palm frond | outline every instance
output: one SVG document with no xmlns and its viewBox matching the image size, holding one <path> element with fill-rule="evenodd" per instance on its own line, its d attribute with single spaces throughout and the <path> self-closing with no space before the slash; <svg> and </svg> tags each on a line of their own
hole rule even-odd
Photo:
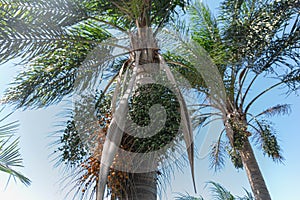
<svg viewBox="0 0 300 200">
<path fill-rule="evenodd" d="M 214 199 L 219 200 L 233 200 L 235 199 L 233 195 L 226 189 L 221 185 L 218 183 L 210 181 L 210 182 L 207 183 L 213 186 L 210 187 L 210 189 L 213 194 Z"/>
<path fill-rule="evenodd" d="M 202 196 L 198 197 L 194 197 L 190 195 L 187 193 L 185 194 L 181 193 L 177 193 L 178 196 L 175 197 L 175 200 L 204 200 L 204 198 Z"/>
<path fill-rule="evenodd" d="M 226 98 L 226 91 L 224 85 L 222 72 L 224 71 L 216 65 L 214 63 L 212 59 L 206 50 L 199 44 L 195 41 L 188 39 L 186 35 L 182 35 L 178 32 L 168 30 L 164 33 L 170 38 L 165 42 L 172 42 L 170 46 L 170 53 L 173 55 L 179 55 L 184 60 L 188 61 L 193 69 L 197 73 L 187 78 L 187 80 L 193 79 L 196 75 L 200 74 L 204 84 L 199 87 L 201 90 L 198 92 L 204 93 L 210 101 L 211 106 L 216 108 L 223 112 L 226 108 L 225 104 Z M 165 44 L 168 46 L 168 43 Z M 199 84 L 200 82 L 196 83 Z"/>
<path fill-rule="evenodd" d="M 1 125 L 0 126 L 0 140 L 3 137 L 11 136 L 13 132 L 15 132 L 18 126 L 17 120 L 13 122 L 8 123 Z M 0 123 L 1 123 L 11 115 L 14 113 L 10 113 L 0 119 Z M 3 112 L 4 108 L 4 107 L 0 109 L 0 113 Z"/>
<path fill-rule="evenodd" d="M 184 138 L 188 155 L 189 163 L 190 165 L 193 182 L 195 193 L 196 191 L 195 179 L 194 168 L 194 148 L 193 133 L 193 129 L 190 118 L 186 103 L 182 95 L 182 94 L 177 85 L 177 83 L 172 73 L 167 65 L 164 60 L 162 56 L 160 56 L 160 61 L 169 81 L 176 87 L 175 89 L 176 95 L 178 99 L 180 104 L 181 116 L 183 124 L 183 130 Z"/>
<path fill-rule="evenodd" d="M 171 68 L 172 69 L 176 70 L 179 73 L 186 79 L 188 80 L 190 85 L 194 88 L 200 90 L 198 91 L 202 91 L 206 89 L 205 81 L 203 79 L 200 73 L 192 66 L 190 62 L 189 62 L 181 56 L 170 52 L 167 52 L 162 55 L 166 61 L 166 62 Z"/>
<path fill-rule="evenodd" d="M 278 105 L 271 107 L 267 109 L 255 116 L 255 118 L 256 118 L 262 115 L 267 115 L 265 116 L 271 117 L 277 115 L 286 115 L 290 113 L 291 112 L 291 108 L 289 104 L 278 104 Z"/>
<path fill-rule="evenodd" d="M 108 26 L 116 28 L 122 31 L 129 30 L 135 26 L 136 26 L 135 21 L 138 20 L 138 21 L 145 16 L 145 12 L 149 12 L 149 16 L 146 20 L 146 26 L 152 25 L 160 27 L 162 25 L 167 23 L 172 20 L 174 15 L 178 12 L 178 8 L 185 10 L 185 6 L 189 1 L 178 0 L 176 1 L 165 0 L 161 1 L 160 0 L 156 0 L 149 2 L 142 1 L 138 0 L 122 1 L 111 0 L 111 1 L 100 0 L 100 1 L 93 0 L 91 1 L 81 1 L 80 3 L 84 9 L 88 11 L 89 17 L 96 17 L 101 21 L 105 22 Z"/>
<path fill-rule="evenodd" d="M 13 58 L 21 57 L 25 60 L 29 60 L 33 58 L 37 55 L 52 47 L 53 43 L 66 40 L 76 40 L 76 37 L 69 37 L 66 31 L 67 26 L 73 25 L 80 21 L 85 17 L 85 13 L 81 10 L 73 2 L 61 0 L 57 1 L 47 1 L 39 0 L 30 2 L 21 0 L 13 1 L 15 0 L 8 0 L 6 1 L 2 0 L 0 3 L 0 23 L 2 28 L 0 30 L 1 35 L 0 38 L 0 52 L 1 64 Z"/>
<path fill-rule="evenodd" d="M 55 24 L 61 27 L 65 27 L 73 24 L 77 21 L 86 17 L 85 10 L 81 9 L 79 4 L 76 4 L 77 2 L 66 0 L 58 0 L 54 1 L 38 0 L 31 1 L 23 0 L 1 0 L 0 3 L 1 10 L 6 19 L 10 19 L 8 24 L 15 28 L 13 25 L 16 25 L 16 22 L 20 23 L 22 22 L 28 24 L 37 25 L 36 28 L 43 28 L 39 25 L 44 25 L 44 28 L 53 27 Z M 23 28 L 19 26 L 20 30 Z M 25 34 L 29 34 L 24 32 L 23 32 Z"/>
<path fill-rule="evenodd" d="M 287 74 L 283 76 L 282 81 L 288 86 L 291 91 L 297 91 L 300 87 L 300 69 L 295 69 L 293 70 Z M 299 58 L 300 56 L 300 55 L 298 56 Z"/>
<path fill-rule="evenodd" d="M 15 80 L 12 87 L 8 88 L 4 97 L 4 101 L 7 103 L 12 103 L 16 104 L 16 107 L 35 107 L 33 106 L 39 107 L 43 106 L 48 105 L 52 102 L 56 102 L 60 100 L 63 96 L 68 94 L 72 91 L 76 76 L 76 69 L 73 65 L 78 66 L 84 60 L 87 48 L 79 43 L 76 48 L 72 47 L 65 49 L 58 50 L 48 54 L 36 61 L 36 65 L 31 66 L 30 68 L 23 72 L 18 75 Z M 69 63 L 65 61 L 65 56 L 72 58 L 78 58 L 73 60 Z"/>
<path fill-rule="evenodd" d="M 16 129 L 18 125 L 16 122 L 12 122 L 12 123 L 1 125 L 0 130 L 0 171 L 4 172 L 15 178 L 19 179 L 23 184 L 27 186 L 30 185 L 31 181 L 26 177 L 19 172 L 14 169 L 16 167 L 23 167 L 22 163 L 22 159 L 20 154 L 18 145 L 19 143 L 19 138 L 16 139 L 12 141 L 11 140 L 13 136 L 13 133 Z M 9 116 L 8 114 L 7 116 L 1 119 L 0 122 L 1 122 Z M 2 109 L 1 108 L 0 112 L 4 110 Z"/>
<path fill-rule="evenodd" d="M 244 188 L 244 191 L 247 193 L 242 197 L 236 197 L 236 199 L 241 200 L 255 200 L 251 192 L 250 192 Z"/>
<path fill-rule="evenodd" d="M 251 106 L 259 99 L 268 92 L 279 86 L 283 84 L 284 83 L 280 81 L 276 83 L 265 89 L 261 91 L 258 95 L 254 96 L 254 98 L 250 100 L 250 102 L 246 105 L 244 110 L 246 110 L 243 112 L 248 113 L 249 109 L 253 107 Z"/>
<path fill-rule="evenodd" d="M 226 144 L 225 142 L 221 140 L 222 135 L 224 131 L 224 129 L 220 134 L 218 141 L 211 145 L 210 158 L 210 168 L 216 170 L 214 171 L 218 171 L 223 168 L 225 164 L 226 148 Z"/>
<path fill-rule="evenodd" d="M 210 181 L 207 183 L 212 185 L 210 188 L 212 194 L 214 198 L 214 199 L 221 200 L 254 200 L 254 198 L 251 192 L 250 192 L 245 189 L 243 190 L 247 193 L 242 197 L 236 196 L 236 197 L 231 194 L 228 190 L 218 183 L 211 181 Z M 187 193 L 185 194 L 181 193 L 177 193 L 178 195 L 179 196 L 175 197 L 175 200 L 204 200 L 203 196 L 197 197 L 192 196 Z"/>
<path fill-rule="evenodd" d="M 215 18 L 208 7 L 203 3 L 201 2 L 196 2 L 196 3 L 192 5 L 189 11 L 190 12 L 193 23 L 197 23 L 192 27 L 194 31 L 198 31 L 198 29 L 200 33 L 204 34 L 203 37 L 209 37 L 206 39 L 210 39 L 216 41 L 220 39 L 217 22 Z"/>
<path fill-rule="evenodd" d="M 23 167 L 22 162 L 22 158 L 21 160 L 20 155 L 18 147 L 19 139 L 16 139 L 13 141 L 8 145 L 6 144 L 11 141 L 9 137 L 6 141 L 0 141 L 0 171 L 4 172 L 15 178 L 19 179 L 23 184 L 27 186 L 30 185 L 31 181 L 26 177 L 12 168 L 16 167 Z"/>
<path fill-rule="evenodd" d="M 6 92 L 4 99 L 5 102 L 14 104 L 18 107 L 32 107 L 30 108 L 45 106 L 58 102 L 65 96 L 77 89 L 77 91 L 83 90 L 98 84 L 102 81 L 101 77 L 104 71 L 109 68 L 111 63 L 116 58 L 110 54 L 111 49 L 103 47 L 95 47 L 92 45 L 80 41 L 75 43 L 70 42 L 66 42 L 63 46 L 49 50 L 42 55 L 33 60 L 31 66 L 27 67 L 28 69 L 19 74 L 16 78 L 13 84 Z"/>
<path fill-rule="evenodd" d="M 200 2 L 195 2 L 188 11 L 190 11 L 192 26 L 192 36 L 193 40 L 200 44 L 209 54 L 215 64 L 219 67 L 220 73 L 224 70 L 224 63 L 228 58 L 228 48 L 226 48 L 222 41 L 217 19 L 215 18 L 210 10 L 204 3 Z"/>
</svg>

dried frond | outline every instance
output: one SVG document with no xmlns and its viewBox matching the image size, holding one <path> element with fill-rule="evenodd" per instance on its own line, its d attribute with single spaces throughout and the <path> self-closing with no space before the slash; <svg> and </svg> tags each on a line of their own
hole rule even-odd
<svg viewBox="0 0 300 200">
<path fill-rule="evenodd" d="M 265 116 L 271 117 L 277 115 L 286 115 L 290 113 L 291 111 L 290 105 L 288 104 L 278 104 L 278 105 L 271 107 L 267 109 L 260 113 L 261 114 L 256 115 L 256 118 L 262 115 L 267 115 Z"/>
<path fill-rule="evenodd" d="M 213 169 L 215 170 L 213 171 L 218 171 L 222 169 L 223 168 L 225 164 L 226 150 L 226 143 L 219 138 L 219 140 L 213 144 L 211 145 L 210 158 L 210 168 Z M 221 133 L 220 137 L 222 135 Z"/>
</svg>

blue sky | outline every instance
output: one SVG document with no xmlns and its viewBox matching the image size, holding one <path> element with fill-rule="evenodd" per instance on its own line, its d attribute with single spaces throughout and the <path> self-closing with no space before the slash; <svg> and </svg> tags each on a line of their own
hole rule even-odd
<svg viewBox="0 0 300 200">
<path fill-rule="evenodd" d="M 49 149 L 49 134 L 55 130 L 54 125 L 58 118 L 56 114 L 60 112 L 60 105 L 52 106 L 46 109 L 33 111 L 18 111 L 6 121 L 9 122 L 18 119 L 21 125 L 16 135 L 21 136 L 20 146 L 25 168 L 19 170 L 32 179 L 32 184 L 29 188 L 24 186 L 19 182 L 11 181 L 8 187 L 5 189 L 7 178 L 6 174 L 0 173 L 0 199 L 7 200 L 69 200 L 64 198 L 65 193 L 61 191 L 61 187 L 59 183 L 61 172 L 53 167 L 49 154 L 53 152 L 53 149 Z M 287 103 L 292 105 L 292 113 L 287 116 L 278 116 L 271 119 L 278 134 L 285 159 L 284 164 L 274 163 L 271 159 L 264 157 L 260 151 L 255 151 L 258 161 L 271 194 L 273 200 L 299 200 L 299 194 L 300 164 L 299 157 L 300 147 L 299 143 L 300 139 L 300 135 L 298 125 L 300 117 L 300 97 L 296 95 L 291 95 L 287 98 L 280 90 L 274 90 L 256 104 L 255 109 L 260 110 L 264 109 L 271 105 L 275 105 L 281 103 Z M 220 128 L 219 124 L 215 124 L 203 130 L 196 136 L 196 143 L 199 159 L 196 160 L 196 177 L 198 193 L 205 197 L 209 197 L 209 189 L 205 187 L 207 181 L 216 181 L 223 185 L 234 194 L 240 195 L 244 194 L 243 188 L 250 190 L 245 171 L 241 170 L 237 171 L 228 160 L 225 169 L 218 173 L 209 170 L 208 157 L 207 159 L 208 147 Z M 171 177 L 171 186 L 166 191 L 169 197 L 164 199 L 173 199 L 174 192 L 187 192 L 194 195 L 189 168 L 187 167 L 175 172 L 173 177 Z M 20 66 L 12 66 L 16 61 L 0 66 L 0 97 L 7 85 L 21 68 Z M 259 81 L 256 86 L 258 88 L 264 87 L 265 82 Z M 214 4 L 210 1 L 209 5 L 216 7 L 216 0 Z M 9 107 L 4 110 L 9 113 Z"/>
</svg>

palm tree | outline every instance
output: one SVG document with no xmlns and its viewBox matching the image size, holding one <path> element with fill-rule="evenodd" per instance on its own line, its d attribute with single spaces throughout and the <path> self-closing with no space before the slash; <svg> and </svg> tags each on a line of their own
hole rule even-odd
<svg viewBox="0 0 300 200">
<path fill-rule="evenodd" d="M 18 138 L 11 141 L 12 137 L 13 137 L 13 133 L 16 129 L 18 125 L 16 122 L 6 123 L 8 124 L 3 124 L 3 121 L 12 114 L 10 114 L 0 119 L 0 123 L 2 123 L 0 126 L 0 171 L 9 174 L 9 179 L 10 181 L 10 177 L 16 178 L 20 180 L 24 185 L 29 186 L 31 182 L 29 179 L 19 172 L 14 169 L 17 167 L 23 167 L 22 162 L 22 158 L 21 158 L 18 146 L 19 139 Z M 0 113 L 4 110 L 2 109 L 4 108 L 0 109 Z"/>
<path fill-rule="evenodd" d="M 194 116 L 201 126 L 216 120 L 222 120 L 224 128 L 211 150 L 212 168 L 218 170 L 223 167 L 226 152 L 236 168 L 245 168 L 255 199 L 260 200 L 271 199 L 270 195 L 256 159 L 249 139 L 253 138 L 264 154 L 275 160 L 282 160 L 280 148 L 274 130 L 266 117 L 289 113 L 290 109 L 288 104 L 279 104 L 266 109 L 259 113 L 252 113 L 251 109 L 255 106 L 256 102 L 272 89 L 285 86 L 287 92 L 296 91 L 299 87 L 300 74 L 299 63 L 299 41 L 300 37 L 299 14 L 299 0 L 291 1 L 285 0 L 273 1 L 265 0 L 261 1 L 249 0 L 225 0 L 221 3 L 219 16 L 215 18 L 209 9 L 204 4 L 196 2 L 191 9 L 192 33 L 192 41 L 184 38 L 177 38 L 174 42 L 179 41 L 171 53 L 171 63 L 178 66 L 176 60 L 183 66 L 181 61 L 185 59 L 186 70 L 180 70 L 185 77 L 189 78 L 199 93 L 204 95 L 204 101 L 194 106 L 195 112 Z M 260 86 L 258 93 L 254 96 L 252 90 L 257 80 L 271 80 Z M 209 54 L 211 61 L 203 60 L 198 55 Z M 177 57 L 173 55 L 177 53 Z"/>
<path fill-rule="evenodd" d="M 156 37 L 158 30 L 171 20 L 176 12 L 177 7 L 184 9 L 187 2 L 182 0 L 168 1 L 151 0 L 110 1 L 88 0 L 78 1 L 58 0 L 49 2 L 42 0 L 30 1 L 16 0 L 0 0 L 1 27 L 0 46 L 2 64 L 10 59 L 18 57 L 27 67 L 17 77 L 13 86 L 7 90 L 4 102 L 15 104 L 17 108 L 42 108 L 58 102 L 74 93 L 82 93 L 86 89 L 91 89 L 95 85 L 99 84 L 99 79 L 106 71 L 111 79 L 98 100 L 100 102 L 107 96 L 110 86 L 115 87 L 110 100 L 111 104 L 105 114 L 105 127 L 100 129 L 102 136 L 106 137 L 105 142 L 96 145 L 100 145 L 102 150 L 87 162 L 95 164 L 97 171 L 83 164 L 83 168 L 94 174 L 85 184 L 89 186 L 95 183 L 92 194 L 96 193 L 96 199 L 101 200 L 104 195 L 105 186 L 108 186 L 109 191 L 115 191 L 110 185 L 109 175 L 115 173 L 111 167 L 118 155 L 117 149 L 129 139 L 132 145 L 126 150 L 134 148 L 135 153 L 153 150 L 165 143 L 154 143 L 163 139 L 157 137 L 151 144 L 154 149 L 144 149 L 149 144 L 143 140 L 138 141 L 143 147 L 132 142 L 137 138 L 128 137 L 123 130 L 131 130 L 125 120 L 128 112 L 134 109 L 135 101 L 141 98 L 145 100 L 145 94 L 154 94 L 157 89 L 163 90 L 160 94 L 166 94 L 172 103 L 174 101 L 178 103 L 168 105 L 176 109 L 183 122 L 182 128 L 187 148 L 189 160 L 193 176 L 193 157 L 192 130 L 184 100 L 172 73 L 160 55 Z M 161 158 L 156 155 L 144 159 L 152 162 L 143 165 L 153 164 L 151 170 L 140 173 L 133 171 L 128 174 L 130 184 L 125 184 L 124 193 L 117 194 L 113 192 L 112 196 L 123 199 L 156 199 L 157 194 L 157 174 L 156 170 Z M 163 74 L 161 78 L 170 83 L 174 95 L 172 96 L 170 91 L 155 86 L 156 81 L 159 77 L 155 74 Z M 82 156 L 75 154 L 69 155 L 63 154 L 62 161 L 70 161 L 69 165 L 77 162 L 75 156 L 79 156 L 78 160 L 83 159 L 86 154 L 83 149 Z M 74 127 L 74 121 L 70 120 L 65 133 L 77 139 L 77 131 Z M 136 115 L 135 123 L 148 121 L 143 113 Z M 121 33 L 127 38 L 127 46 L 119 38 L 113 37 Z M 140 158 L 132 157 L 132 162 L 135 167 L 140 165 Z M 117 48 L 121 49 L 122 53 L 115 53 Z"/>
</svg>

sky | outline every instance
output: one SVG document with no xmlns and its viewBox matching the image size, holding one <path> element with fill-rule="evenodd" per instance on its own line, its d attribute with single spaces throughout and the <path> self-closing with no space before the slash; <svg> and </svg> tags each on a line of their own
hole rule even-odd
<svg viewBox="0 0 300 200">
<path fill-rule="evenodd" d="M 32 186 L 26 187 L 19 182 L 11 181 L 6 189 L 5 187 L 8 176 L 0 172 L 0 200 L 70 200 L 65 198 L 65 192 L 62 191 L 60 183 L 61 175 L 61 171 L 53 166 L 54 164 L 49 156 L 54 151 L 49 147 L 49 143 L 54 139 L 48 136 L 56 130 L 54 125 L 58 119 L 57 115 L 61 109 L 61 105 L 55 105 L 45 109 L 15 112 L 6 122 L 18 120 L 20 125 L 16 135 L 20 137 L 20 149 L 24 162 L 24 167 L 19 170 L 32 180 Z M 292 110 L 291 114 L 287 116 L 278 116 L 271 119 L 277 132 L 285 159 L 283 164 L 279 163 L 274 163 L 270 158 L 262 155 L 261 151 L 255 149 L 255 154 L 273 200 L 299 200 L 299 196 L 300 162 L 299 157 L 300 147 L 299 143 L 300 139 L 300 135 L 298 125 L 300 117 L 300 97 L 293 94 L 287 97 L 279 90 L 275 90 L 267 95 L 255 105 L 254 109 L 261 110 L 267 108 L 268 106 L 283 103 L 291 104 Z M 216 138 L 216 134 L 220 131 L 220 124 L 216 123 L 204 129 L 196 135 L 196 143 L 198 158 L 195 165 L 196 179 L 198 193 L 210 200 L 209 189 L 207 185 L 207 181 L 216 181 L 224 186 L 235 195 L 244 195 L 243 188 L 251 190 L 244 170 L 236 170 L 228 159 L 224 169 L 220 172 L 209 171 L 208 148 L 212 141 Z M 175 170 L 174 174 L 170 179 L 171 184 L 166 183 L 167 188 L 163 194 L 161 199 L 174 199 L 176 192 L 187 193 L 194 195 L 189 167 L 188 166 L 180 170 Z M 0 98 L 5 88 L 22 67 L 12 65 L 18 62 L 18 59 L 4 65 L 0 66 Z M 261 80 L 256 84 L 256 88 L 260 88 L 265 86 L 265 82 Z M 211 7 L 216 7 L 216 1 L 207 1 Z M 4 111 L 7 113 L 11 112 L 8 106 Z M 255 88 L 252 92 L 255 94 Z M 6 115 L 3 112 L 1 116 Z"/>
</svg>

